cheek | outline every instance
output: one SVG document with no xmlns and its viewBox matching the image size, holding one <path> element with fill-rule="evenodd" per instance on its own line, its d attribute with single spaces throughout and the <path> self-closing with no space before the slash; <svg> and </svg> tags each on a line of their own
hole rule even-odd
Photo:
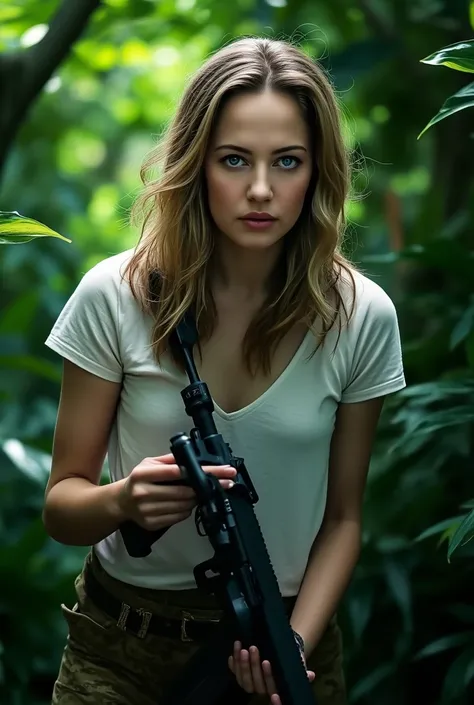
<svg viewBox="0 0 474 705">
<path fill-rule="evenodd" d="M 231 180 L 219 178 L 211 172 L 208 176 L 207 180 L 208 196 L 211 209 L 220 212 L 228 208 L 229 203 L 235 203 L 237 191 L 236 185 Z"/>
<path fill-rule="evenodd" d="M 303 206 L 310 180 L 308 177 L 305 176 L 299 179 L 295 179 L 291 184 L 285 184 L 285 187 L 281 189 L 280 196 L 280 201 L 284 204 L 286 212 L 290 213 L 299 213 Z"/>
</svg>

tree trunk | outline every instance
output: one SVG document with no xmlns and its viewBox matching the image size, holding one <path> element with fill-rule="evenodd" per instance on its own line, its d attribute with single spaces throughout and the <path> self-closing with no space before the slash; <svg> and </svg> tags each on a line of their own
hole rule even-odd
<svg viewBox="0 0 474 705">
<path fill-rule="evenodd" d="M 86 28 L 91 16 L 101 4 L 101 0 L 63 0 L 49 24 L 48 32 L 42 40 L 26 51 L 0 56 L 0 103 L 2 107 L 0 114 L 0 180 L 9 153 L 18 130 L 44 86 L 69 53 L 73 45 Z"/>
</svg>

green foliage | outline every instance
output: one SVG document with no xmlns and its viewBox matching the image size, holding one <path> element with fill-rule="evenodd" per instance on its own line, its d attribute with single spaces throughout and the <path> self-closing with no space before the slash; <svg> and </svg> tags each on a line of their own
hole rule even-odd
<svg viewBox="0 0 474 705">
<path fill-rule="evenodd" d="M 420 137 L 431 127 L 442 120 L 464 109 L 474 107 L 474 83 L 471 83 L 460 90 L 455 94 L 446 100 L 439 112 L 427 125 L 420 134 Z"/>
<path fill-rule="evenodd" d="M 0 674 L 0 692 L 4 704 L 31 703 L 31 686 L 48 703 L 48 679 L 58 665 L 67 631 L 57 607 L 61 602 L 74 600 L 73 581 L 79 571 L 86 551 L 63 546 L 48 539 L 41 521 L 41 515 L 44 490 L 50 466 L 50 456 L 15 439 L 7 439 L 0 444 L 1 479 L 0 484 L 0 534 L 2 538 L 0 549 L 0 582 L 1 588 L 0 611 L 0 652 L 2 656 Z"/>
<path fill-rule="evenodd" d="M 470 513 L 465 516 L 462 521 L 456 529 L 450 539 L 448 557 L 450 560 L 455 550 L 471 541 L 474 536 L 474 510 L 471 510 Z"/>
<path fill-rule="evenodd" d="M 474 73 L 474 39 L 447 47 L 423 59 L 421 63 L 436 65 L 443 65 L 449 68 L 470 73 Z"/>
<path fill-rule="evenodd" d="M 330 72 L 343 108 L 347 143 L 355 155 L 355 189 L 365 197 L 350 205 L 350 255 L 393 296 L 399 313 L 408 388 L 386 402 L 371 466 L 365 505 L 362 556 L 340 611 L 351 705 L 468 705 L 473 702 L 474 590 L 472 526 L 473 468 L 474 348 L 474 195 L 472 122 L 460 108 L 418 142 L 420 128 L 449 95 L 456 96 L 467 71 L 432 70 L 420 65 L 420 55 L 439 65 L 467 62 L 468 53 L 452 49 L 473 32 L 467 21 L 474 5 L 464 0 L 382 0 L 376 3 L 336 0 L 277 2 L 246 0 L 223 4 L 215 0 L 164 2 L 106 0 L 91 18 L 87 30 L 31 107 L 4 168 L 0 210 L 24 213 L 72 241 L 68 247 L 56 237 L 34 238 L 26 248 L 0 247 L 3 283 L 0 320 L 0 701 L 6 705 L 47 705 L 67 631 L 60 615 L 60 602 L 73 603 L 73 581 L 86 550 L 62 546 L 46 537 L 40 519 L 58 400 L 61 365 L 42 343 L 81 274 L 100 259 L 131 246 L 138 236 L 128 223 L 129 208 L 140 186 L 139 169 L 143 156 L 153 147 L 187 78 L 213 49 L 241 33 L 293 37 Z M 10 55 L 37 47 L 59 2 L 23 0 L 0 8 L 0 51 Z M 437 45 L 446 47 L 436 59 L 431 53 Z"/>
<path fill-rule="evenodd" d="M 474 40 L 470 40 L 446 47 L 434 53 L 422 60 L 422 63 L 436 65 L 442 65 L 461 72 L 474 73 Z M 460 90 L 454 95 L 447 99 L 438 113 L 426 126 L 419 136 L 420 138 L 430 127 L 455 113 L 470 107 L 474 107 L 474 83 L 471 83 Z"/>
<path fill-rule="evenodd" d="M 54 237 L 68 242 L 72 241 L 57 233 L 47 226 L 33 219 L 21 215 L 17 212 L 7 212 L 0 211 L 0 244 L 18 244 L 30 242 L 35 238 L 48 237 Z"/>
</svg>

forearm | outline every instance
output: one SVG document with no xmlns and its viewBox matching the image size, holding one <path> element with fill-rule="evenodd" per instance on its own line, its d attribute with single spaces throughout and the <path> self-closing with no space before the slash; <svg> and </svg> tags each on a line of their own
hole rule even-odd
<svg viewBox="0 0 474 705">
<path fill-rule="evenodd" d="M 328 522 L 321 531 L 312 548 L 303 580 L 290 620 L 292 628 L 302 636 L 305 642 L 305 652 L 306 658 L 311 654 L 325 630 L 329 621 L 336 611 L 337 606 L 347 587 L 358 559 L 360 551 L 360 526 L 358 522 L 346 520 L 337 522 Z"/>
<path fill-rule="evenodd" d="M 51 488 L 47 494 L 43 511 L 43 521 L 47 532 L 55 540 L 66 545 L 87 546 L 94 545 L 117 530 L 124 518 L 118 504 L 118 493 L 120 489 L 120 481 L 100 486 L 93 484 L 85 478 L 77 477 L 71 477 L 60 481 Z"/>
</svg>

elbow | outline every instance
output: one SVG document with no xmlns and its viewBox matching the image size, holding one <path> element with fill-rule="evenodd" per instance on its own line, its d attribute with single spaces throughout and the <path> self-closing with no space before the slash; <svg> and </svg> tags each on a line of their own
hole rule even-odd
<svg viewBox="0 0 474 705">
<path fill-rule="evenodd" d="M 58 543 L 65 545 L 78 545 L 71 538 L 64 526 L 64 523 L 61 519 L 61 512 L 58 512 L 57 508 L 47 495 L 43 508 L 41 516 L 43 525 L 48 536 Z"/>
<path fill-rule="evenodd" d="M 59 543 L 68 545 L 68 542 L 64 540 L 63 532 L 61 532 L 60 527 L 56 518 L 54 510 L 49 505 L 47 499 L 46 501 L 41 516 L 43 525 L 48 536 Z"/>
</svg>

